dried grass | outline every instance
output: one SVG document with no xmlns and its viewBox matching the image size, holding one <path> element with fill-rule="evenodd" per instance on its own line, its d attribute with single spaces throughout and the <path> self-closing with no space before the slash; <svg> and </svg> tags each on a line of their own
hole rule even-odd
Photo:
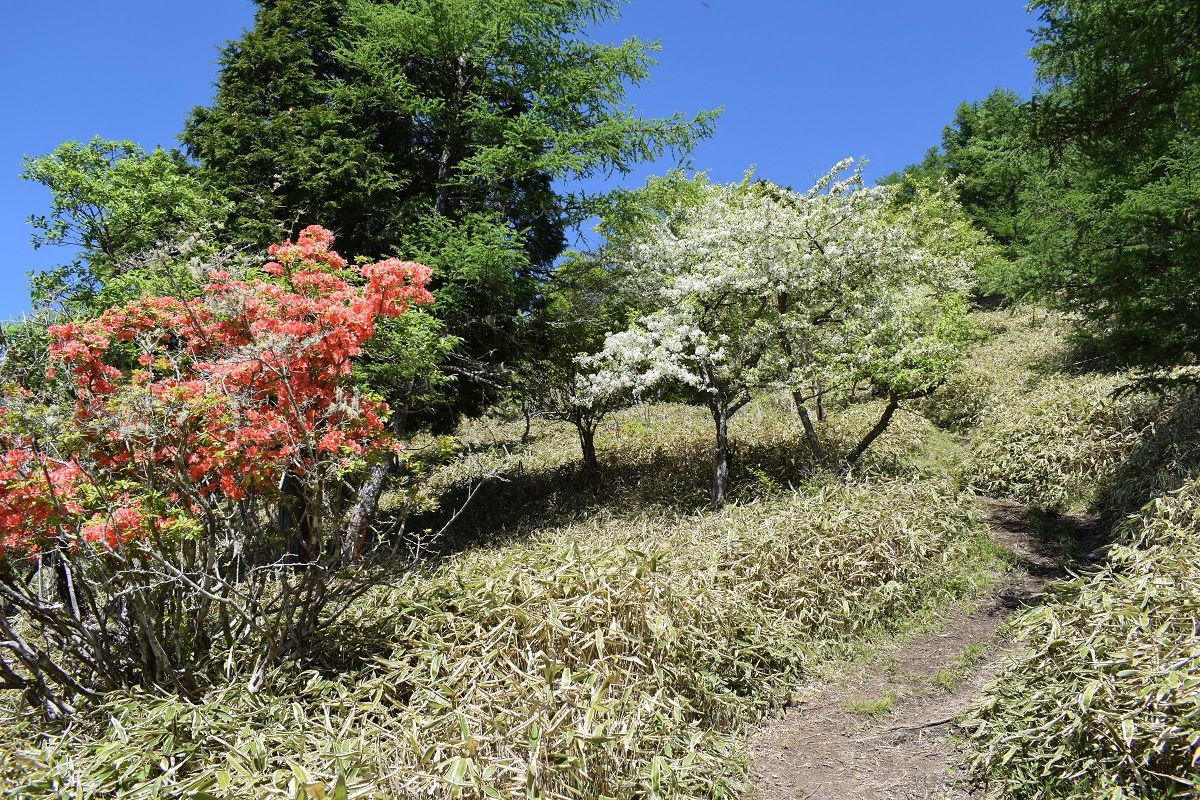
<svg viewBox="0 0 1200 800">
<path fill-rule="evenodd" d="M 468 526 L 505 531 L 363 599 L 337 633 L 336 670 L 276 673 L 265 690 L 252 695 L 242 682 L 214 689 L 200 704 L 142 694 L 115 695 L 64 731 L 47 731 L 11 705 L 0 711 L 0 787 L 9 795 L 31 797 L 117 796 L 140 799 L 207 791 L 219 797 L 293 797 L 311 783 L 314 797 L 343 775 L 351 797 L 707 798 L 737 796 L 747 788 L 741 726 L 788 700 L 790 690 L 809 668 L 852 638 L 902 625 L 908 616 L 970 588 L 994 555 L 973 502 L 910 457 L 933 428 L 917 418 L 896 427 L 856 484 L 796 478 L 800 493 L 787 489 L 789 475 L 812 476 L 811 465 L 793 460 L 802 440 L 769 398 L 742 417 L 739 501 L 719 512 L 702 511 L 708 428 L 694 409 L 669 405 L 626 412 L 608 434 L 600 457 L 620 470 L 593 500 L 567 491 L 574 477 L 574 440 L 554 428 L 538 427 L 532 448 L 513 443 L 512 429 L 483 422 L 462 432 L 460 449 L 508 476 Z M 828 424 L 830 442 L 843 431 L 849 440 L 862 409 Z M 446 487 L 478 468 L 457 462 L 442 465 Z"/>
<path fill-rule="evenodd" d="M 1105 569 L 1058 586 L 1047 602 L 1019 618 L 1016 629 L 1027 650 L 1014 657 L 975 710 L 970 742 L 975 773 L 1000 797 L 1075 800 L 1131 798 L 1192 798 L 1200 796 L 1200 544 L 1200 480 L 1193 480 L 1176 492 L 1152 502 L 1122 525 L 1122 543 L 1112 549 Z"/>
<path fill-rule="evenodd" d="M 1143 473 L 1150 460 L 1166 464 L 1165 454 L 1147 449 L 1184 404 L 1175 398 L 1123 392 L 1133 380 L 1132 374 L 1104 369 L 1104 359 L 1076 352 L 1071 345 L 1071 321 L 1060 315 L 1029 308 L 980 314 L 975 317 L 990 336 L 974 349 L 966 367 L 925 403 L 924 411 L 935 423 L 969 437 L 969 455 L 964 467 L 964 480 L 980 493 L 1017 500 L 1041 508 L 1065 510 L 1089 507 L 1118 514 L 1138 509 L 1149 497 L 1177 486 L 1186 469 L 1164 469 L 1156 480 Z M 1200 439 L 1193 430 L 1187 451 L 1200 464 Z M 1129 464 L 1141 455 L 1143 470 L 1129 470 Z"/>
</svg>

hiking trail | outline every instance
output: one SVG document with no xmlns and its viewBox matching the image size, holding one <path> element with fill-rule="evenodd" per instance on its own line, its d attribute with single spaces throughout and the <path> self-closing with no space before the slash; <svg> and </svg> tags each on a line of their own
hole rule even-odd
<svg viewBox="0 0 1200 800">
<path fill-rule="evenodd" d="M 802 686 L 799 702 L 781 716 L 765 721 L 751 743 L 751 758 L 761 800 L 958 800 L 974 796 L 962 777 L 961 760 L 955 741 L 957 719 L 968 709 L 1000 667 L 1006 646 L 1001 629 L 1005 621 L 1022 609 L 1036 603 L 1047 583 L 1094 559 L 1105 534 L 1100 518 L 1082 513 L 1031 515 L 1020 503 L 982 498 L 994 538 L 1015 554 L 1016 564 L 987 594 L 969 604 L 955 603 L 937 629 L 884 647 L 870 661 L 849 667 L 842 675 Z"/>
</svg>

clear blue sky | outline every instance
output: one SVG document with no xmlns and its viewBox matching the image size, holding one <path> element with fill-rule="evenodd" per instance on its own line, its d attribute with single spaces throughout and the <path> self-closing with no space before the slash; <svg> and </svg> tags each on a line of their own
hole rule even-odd
<svg viewBox="0 0 1200 800">
<path fill-rule="evenodd" d="M 1028 31 L 1036 23 L 1024 10 L 1024 0 L 635 0 L 619 23 L 597 30 L 597 39 L 612 40 L 630 35 L 661 40 L 660 64 L 650 82 L 630 93 L 641 114 L 652 116 L 724 106 L 715 137 L 697 150 L 692 164 L 722 181 L 739 179 L 749 165 L 774 182 L 804 186 L 844 155 L 865 156 L 870 160 L 869 177 L 877 177 L 921 158 L 962 101 L 980 99 L 997 85 L 1027 94 L 1033 80 Z M 0 271 L 0 319 L 13 317 L 28 308 L 26 271 L 68 260 L 69 254 L 53 249 L 32 250 L 27 215 L 47 209 L 47 192 L 17 179 L 22 156 L 46 153 L 64 139 L 129 138 L 145 147 L 172 146 L 189 109 L 210 99 L 218 47 L 253 22 L 251 0 L 206 0 L 201 4 L 150 0 L 47 0 L 11 4 L 6 17 L 11 34 L 0 51 L 0 67 L 8 77 L 5 98 L 8 117 L 0 127 L 0 245 L 6 256 Z M 653 165 L 628 180 L 634 184 L 664 165 Z"/>
</svg>

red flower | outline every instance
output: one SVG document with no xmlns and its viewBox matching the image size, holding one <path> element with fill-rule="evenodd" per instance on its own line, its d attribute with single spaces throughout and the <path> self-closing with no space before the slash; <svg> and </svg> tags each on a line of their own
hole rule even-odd
<svg viewBox="0 0 1200 800">
<path fill-rule="evenodd" d="M 348 453 L 382 452 L 399 446 L 384 429 L 384 405 L 348 396 L 341 384 L 364 343 L 374 334 L 376 317 L 402 315 L 411 305 L 431 303 L 429 268 L 391 258 L 357 270 L 365 285 L 353 286 L 339 273 L 348 263 L 331 248 L 334 236 L 325 228 L 310 225 L 295 240 L 271 246 L 264 272 L 276 280 L 234 280 L 226 272 L 214 272 L 198 298 L 145 297 L 108 311 L 95 320 L 50 327 L 51 364 L 69 376 L 77 399 L 75 412 L 67 424 L 76 460 L 56 463 L 0 423 L 0 505 L 0 552 L 35 552 L 39 542 L 73 536 L 89 544 L 111 546 L 144 535 L 151 529 L 145 503 L 155 504 L 154 519 L 165 513 L 194 513 L 194 496 L 233 500 L 275 490 L 283 474 L 338 463 Z M 115 366 L 115 345 L 135 342 L 140 369 L 123 372 Z"/>
</svg>

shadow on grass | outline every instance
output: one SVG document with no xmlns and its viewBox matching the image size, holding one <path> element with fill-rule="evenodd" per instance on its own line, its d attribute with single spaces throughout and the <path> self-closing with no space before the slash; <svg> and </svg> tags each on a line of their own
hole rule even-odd
<svg viewBox="0 0 1200 800">
<path fill-rule="evenodd" d="M 1113 521 L 1137 511 L 1157 496 L 1177 489 L 1200 472 L 1200 389 L 1186 391 L 1167 415 L 1114 470 L 1109 480 L 1097 491 L 1093 508 Z"/>
<path fill-rule="evenodd" d="M 588 475 L 579 462 L 527 471 L 519 465 L 502 476 L 486 480 L 465 503 L 472 487 L 459 485 L 442 497 L 438 511 L 411 516 L 405 522 L 405 539 L 421 542 L 419 552 L 402 552 L 395 565 L 396 576 L 431 567 L 467 550 L 518 543 L 542 530 L 564 527 L 610 509 L 635 515 L 703 514 L 709 507 L 708 485 L 712 468 L 712 451 L 697 439 L 694 445 L 656 453 L 653 447 L 628 444 L 601 454 L 602 470 L 599 476 Z M 320 632 L 322 643 L 313 650 L 319 655 L 304 665 L 328 674 L 351 672 L 378 658 L 406 657 L 395 653 L 396 626 L 395 615 L 371 608 L 367 597 L 359 611 Z M 793 492 L 791 486 L 813 474 L 801 434 L 794 440 L 768 446 L 735 441 L 731 466 L 731 503 Z M 431 535 L 445 528 L 440 537 Z"/>
<path fill-rule="evenodd" d="M 519 466 L 504 475 L 485 481 L 466 502 L 473 487 L 458 486 L 442 498 L 439 510 L 410 517 L 405 527 L 416 535 L 445 529 L 444 535 L 425 552 L 435 559 L 469 548 L 510 542 L 539 530 L 567 525 L 608 509 L 648 513 L 698 513 L 708 509 L 713 450 L 699 443 L 665 453 L 653 453 L 653 448 L 625 448 L 613 453 L 601 453 L 601 472 L 590 475 L 579 462 L 529 472 Z M 730 503 L 791 492 L 796 485 L 812 477 L 814 470 L 801 435 L 794 440 L 765 445 L 734 441 L 730 466 Z"/>
<path fill-rule="evenodd" d="M 1101 516 L 1084 512 L 1063 513 L 1053 510 L 1035 509 L 1013 500 L 985 499 L 992 535 L 1011 553 L 1011 564 L 1023 570 L 1030 578 L 1016 581 L 997 596 L 1000 607 L 1007 611 L 1014 611 L 1038 603 L 1045 583 L 1093 568 L 1102 562 L 1112 529 Z"/>
</svg>

